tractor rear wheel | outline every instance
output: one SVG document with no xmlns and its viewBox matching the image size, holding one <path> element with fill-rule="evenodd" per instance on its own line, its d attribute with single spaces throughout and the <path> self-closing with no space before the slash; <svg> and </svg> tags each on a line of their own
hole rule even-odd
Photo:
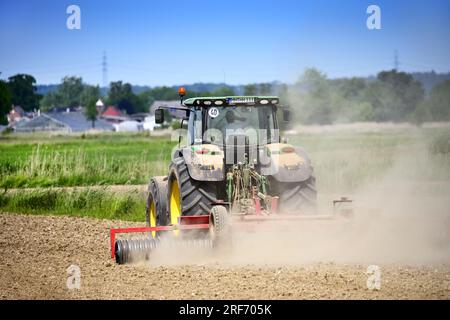
<svg viewBox="0 0 450 320">
<path fill-rule="evenodd" d="M 216 184 L 209 182 L 193 180 L 190 176 L 184 158 L 180 157 L 173 160 L 169 168 L 168 185 L 168 200 L 167 198 L 170 224 L 177 224 L 179 216 L 205 215 L 209 214 L 212 204 L 217 201 L 216 198 Z"/>
<path fill-rule="evenodd" d="M 302 182 L 286 183 L 279 183 L 280 210 L 286 212 L 299 212 L 308 214 L 312 214 L 316 213 L 317 207 L 317 194 L 315 177 L 311 176 L 310 178 Z"/>
<path fill-rule="evenodd" d="M 167 177 L 161 176 L 151 178 L 148 188 L 148 194 L 145 213 L 146 217 L 146 224 L 151 227 L 158 226 L 164 226 L 168 224 L 167 197 Z M 153 238 L 159 234 L 156 232 L 152 232 Z"/>
</svg>

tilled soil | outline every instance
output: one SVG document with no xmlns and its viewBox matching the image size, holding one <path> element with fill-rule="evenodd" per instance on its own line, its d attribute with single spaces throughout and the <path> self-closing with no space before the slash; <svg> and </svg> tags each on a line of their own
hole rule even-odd
<svg viewBox="0 0 450 320">
<path fill-rule="evenodd" d="M 450 299 L 450 265 L 401 266 L 392 264 L 380 266 L 381 274 L 381 290 L 368 290 L 367 285 L 367 265 L 326 263 L 309 263 L 294 265 L 270 265 L 228 264 L 212 260 L 202 264 L 195 263 L 185 264 L 151 265 L 147 263 L 120 266 L 111 261 L 109 247 L 109 227 L 137 225 L 130 223 L 83 218 L 48 216 L 31 216 L 0 213 L 0 299 L 423 299 Z M 70 265 L 78 265 L 81 270 L 81 288 L 69 290 L 66 283 L 69 276 L 67 270 Z"/>
</svg>

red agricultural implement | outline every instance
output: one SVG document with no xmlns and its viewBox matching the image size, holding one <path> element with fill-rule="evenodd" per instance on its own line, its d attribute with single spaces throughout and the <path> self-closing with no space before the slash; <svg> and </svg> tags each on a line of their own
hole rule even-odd
<svg viewBox="0 0 450 320">
<path fill-rule="evenodd" d="M 149 260 L 153 250 L 163 246 L 174 246 L 186 248 L 215 248 L 231 244 L 232 229 L 249 230 L 256 229 L 263 223 L 273 227 L 278 223 L 295 223 L 306 220 L 327 220 L 339 218 L 351 218 L 353 214 L 351 206 L 352 200 L 345 198 L 333 201 L 333 214 L 320 215 L 282 214 L 275 212 L 269 212 L 258 209 L 257 200 L 255 204 L 256 211 L 252 214 L 231 213 L 222 205 L 216 205 L 212 207 L 211 211 L 208 215 L 186 216 L 180 216 L 177 224 L 165 226 L 156 226 L 121 228 L 114 228 L 110 229 L 111 258 L 119 264 L 129 263 L 134 261 Z M 129 238 L 117 239 L 116 234 L 145 234 L 137 238 Z"/>
</svg>

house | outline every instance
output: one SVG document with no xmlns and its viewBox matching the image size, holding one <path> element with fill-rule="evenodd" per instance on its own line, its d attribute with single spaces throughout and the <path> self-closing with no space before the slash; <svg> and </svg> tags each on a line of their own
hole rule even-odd
<svg viewBox="0 0 450 320">
<path fill-rule="evenodd" d="M 135 113 L 130 115 L 130 119 L 133 120 L 140 122 L 144 122 L 146 117 L 150 115 L 147 113 Z"/>
<path fill-rule="evenodd" d="M 100 118 L 105 120 L 113 124 L 117 124 L 130 119 L 130 118 L 123 114 L 121 110 L 114 106 L 108 106 L 103 113 L 102 112 Z"/>
<path fill-rule="evenodd" d="M 144 131 L 145 130 L 152 131 L 156 128 L 161 126 L 160 125 L 155 123 L 155 117 L 154 115 L 150 115 L 146 117 L 142 123 Z"/>
<path fill-rule="evenodd" d="M 113 125 L 115 129 L 115 131 L 120 132 L 135 132 L 142 131 L 143 129 L 143 124 L 137 121 L 131 120 L 127 120 L 120 123 L 116 124 Z"/>
<path fill-rule="evenodd" d="M 19 106 L 12 106 L 12 108 L 10 112 L 8 113 L 7 118 L 9 125 L 13 127 L 14 123 L 18 122 L 24 118 L 25 118 L 25 111 Z"/>
<path fill-rule="evenodd" d="M 57 112 L 43 113 L 28 121 L 20 121 L 14 126 L 15 132 L 34 132 L 38 131 L 65 132 L 84 132 L 92 129 L 92 122 L 86 118 L 82 111 L 76 111 L 74 112 Z M 98 119 L 95 122 L 95 130 L 108 131 L 114 130 L 114 127 L 106 121 L 102 119 Z"/>
</svg>

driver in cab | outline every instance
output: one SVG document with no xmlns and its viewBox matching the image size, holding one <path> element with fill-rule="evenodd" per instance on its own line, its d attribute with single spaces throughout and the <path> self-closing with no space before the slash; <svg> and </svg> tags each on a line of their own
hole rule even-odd
<svg viewBox="0 0 450 320">
<path fill-rule="evenodd" d="M 226 113 L 225 117 L 227 124 L 224 129 L 226 130 L 235 131 L 240 129 L 245 130 L 248 125 L 248 123 L 246 120 L 246 118 L 237 116 L 232 110 L 228 110 Z"/>
</svg>

